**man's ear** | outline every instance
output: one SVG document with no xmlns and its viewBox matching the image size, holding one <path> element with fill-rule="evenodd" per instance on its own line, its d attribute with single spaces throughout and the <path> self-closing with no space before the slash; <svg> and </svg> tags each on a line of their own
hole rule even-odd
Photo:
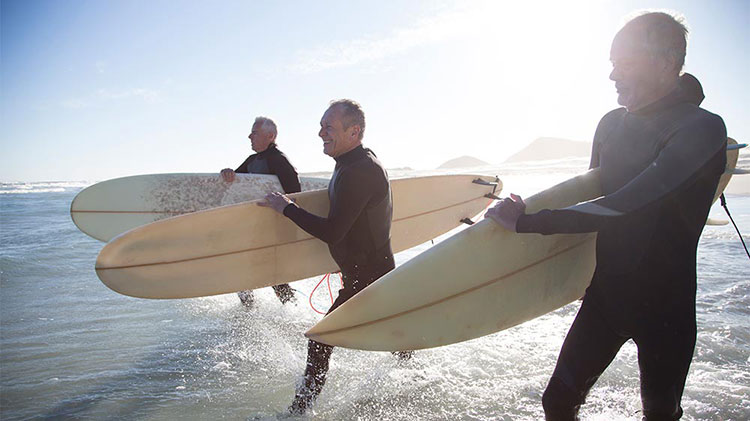
<svg viewBox="0 0 750 421">
<path fill-rule="evenodd" d="M 352 136 L 352 139 L 355 140 L 359 140 L 359 136 L 361 131 L 361 127 L 357 124 L 355 124 L 350 127 L 351 131 L 350 136 Z"/>
<path fill-rule="evenodd" d="M 679 74 L 679 70 L 677 62 L 677 57 L 673 54 L 666 54 L 662 56 L 662 58 L 664 65 L 664 70 L 665 70 L 670 73 L 674 71 L 676 69 Z"/>
</svg>

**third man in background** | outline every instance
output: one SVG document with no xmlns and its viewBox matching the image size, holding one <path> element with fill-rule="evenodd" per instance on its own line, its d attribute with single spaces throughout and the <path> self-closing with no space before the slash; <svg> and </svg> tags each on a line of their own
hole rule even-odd
<svg viewBox="0 0 750 421">
<path fill-rule="evenodd" d="M 269 118 L 260 116 L 256 118 L 248 137 L 251 141 L 251 147 L 256 153 L 249 156 L 234 170 L 226 168 L 221 171 L 223 180 L 230 183 L 234 181 L 236 173 L 271 174 L 277 176 L 285 193 L 295 193 L 301 191 L 298 175 L 295 169 L 291 164 L 285 154 L 278 149 L 276 144 L 277 130 L 276 124 Z M 286 303 L 294 299 L 294 292 L 288 284 L 273 285 L 273 290 L 282 303 Z M 251 306 L 253 301 L 253 295 L 252 291 L 247 290 L 237 293 L 243 305 Z"/>
</svg>

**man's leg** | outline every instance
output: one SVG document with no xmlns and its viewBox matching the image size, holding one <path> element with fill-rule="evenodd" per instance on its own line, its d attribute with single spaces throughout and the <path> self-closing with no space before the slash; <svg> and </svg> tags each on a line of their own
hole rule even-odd
<svg viewBox="0 0 750 421">
<path fill-rule="evenodd" d="M 320 393 L 325 382 L 329 366 L 330 357 L 334 347 L 311 340 L 309 340 L 307 362 L 302 384 L 298 389 L 294 399 L 288 411 L 293 414 L 303 414 L 314 402 Z"/>
<path fill-rule="evenodd" d="M 293 414 L 303 414 L 313 403 L 322 390 L 329 367 L 330 357 L 334 347 L 311 340 L 309 340 L 307 362 L 302 384 L 296 394 L 292 404 L 289 408 L 289 412 Z M 359 291 L 352 288 L 341 288 L 337 298 L 329 309 L 327 314 L 331 312 Z"/>
<path fill-rule="evenodd" d="M 238 296 L 242 304 L 247 307 L 252 307 L 252 306 L 254 302 L 253 291 L 251 290 L 245 290 L 238 292 Z"/>
<path fill-rule="evenodd" d="M 684 314 L 686 315 L 675 323 L 662 320 L 655 321 L 645 334 L 633 338 L 638 346 L 638 355 L 641 379 L 641 396 L 645 420 L 678 420 L 682 415 L 682 410 L 680 404 L 688 371 L 692 360 L 696 339 L 696 327 L 694 314 Z M 658 330 L 652 327 L 659 326 Z"/>
<path fill-rule="evenodd" d="M 584 301 L 565 339 L 552 376 L 544 393 L 542 401 L 547 420 L 576 420 L 579 408 L 583 404 L 590 389 L 598 379 L 601 374 L 612 361 L 623 344 L 627 341 L 627 337 L 616 334 L 605 322 L 595 307 Z"/>
<path fill-rule="evenodd" d="M 286 304 L 294 299 L 294 290 L 287 284 L 279 284 L 281 285 L 276 285 L 272 287 L 276 295 L 282 304 Z"/>
</svg>

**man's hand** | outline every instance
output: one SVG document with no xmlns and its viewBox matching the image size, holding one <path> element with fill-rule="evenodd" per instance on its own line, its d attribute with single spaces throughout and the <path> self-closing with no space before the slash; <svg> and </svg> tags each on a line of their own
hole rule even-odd
<svg viewBox="0 0 750 421">
<path fill-rule="evenodd" d="M 235 171 L 230 168 L 226 168 L 222 170 L 221 170 L 220 174 L 222 178 L 225 182 L 230 183 L 234 181 L 235 179 Z"/>
<path fill-rule="evenodd" d="M 284 195 L 278 192 L 274 192 L 265 196 L 264 200 L 257 203 L 259 206 L 268 207 L 272 208 L 278 212 L 282 214 L 285 207 L 293 201 Z"/>
<path fill-rule="evenodd" d="M 485 213 L 485 218 L 489 218 L 510 231 L 516 232 L 516 224 L 519 217 L 525 213 L 526 205 L 521 197 L 511 193 L 511 197 L 503 199 Z"/>
</svg>

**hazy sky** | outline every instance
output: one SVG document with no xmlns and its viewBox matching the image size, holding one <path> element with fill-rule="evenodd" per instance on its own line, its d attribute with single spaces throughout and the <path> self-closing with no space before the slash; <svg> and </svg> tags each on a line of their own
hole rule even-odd
<svg viewBox="0 0 750 421">
<path fill-rule="evenodd" d="M 2 120 L 0 160 L 0 181 L 97 180 L 135 174 L 177 172 L 215 172 L 225 167 L 236 167 L 251 151 L 247 135 L 255 115 L 268 115 L 279 124 L 278 142 L 300 172 L 331 170 L 334 162 L 322 153 L 322 142 L 317 136 L 320 118 L 330 100 L 345 97 L 361 102 L 367 117 L 365 145 L 373 149 L 387 167 L 433 168 L 453 157 L 471 155 L 498 164 L 540 135 L 590 141 L 600 116 L 617 106 L 609 59 L 610 40 L 628 14 L 644 8 L 668 8 L 685 14 L 690 31 L 686 70 L 701 79 L 707 97 L 702 106 L 724 117 L 730 136 L 750 142 L 747 106 L 750 33 L 750 3 L 746 1 L 589 1 L 513 2 L 499 1 L 137 1 L 2 0 L 0 14 Z"/>
</svg>

